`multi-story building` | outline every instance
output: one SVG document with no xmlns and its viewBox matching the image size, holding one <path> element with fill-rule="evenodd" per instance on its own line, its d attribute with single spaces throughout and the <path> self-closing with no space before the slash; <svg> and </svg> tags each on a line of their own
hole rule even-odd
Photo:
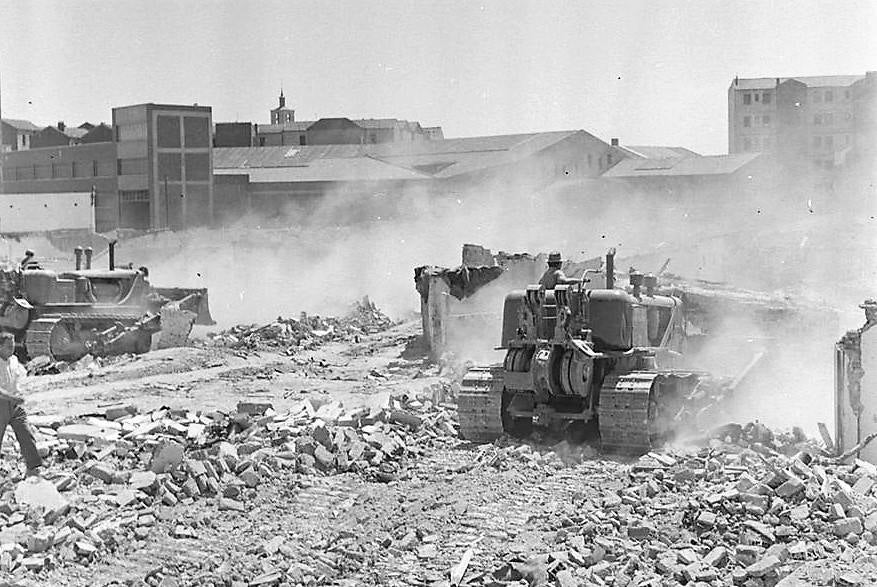
<svg viewBox="0 0 877 587">
<path fill-rule="evenodd" d="M 78 126 L 82 138 L 71 144 L 68 136 L 56 127 L 46 136 L 54 136 L 60 144 L 38 148 L 17 149 L 4 154 L 4 167 L 0 192 L 10 194 L 92 192 L 96 230 L 102 232 L 118 228 L 152 229 L 175 228 L 207 224 L 213 220 L 212 108 L 201 106 L 162 105 L 149 103 L 112 109 L 113 127 L 102 124 L 88 129 Z"/>
<path fill-rule="evenodd" d="M 178 228 L 209 223 L 213 216 L 212 115 L 211 107 L 199 106 L 162 105 L 149 103 L 113 109 L 113 126 L 118 159 L 117 164 L 120 226 L 136 228 Z"/>
<path fill-rule="evenodd" d="M 728 90 L 729 153 L 762 152 L 773 152 L 786 162 L 807 162 L 826 168 L 842 165 L 853 149 L 859 129 L 854 116 L 853 85 L 865 79 L 866 75 L 844 75 L 836 76 L 769 78 L 735 78 Z"/>
</svg>

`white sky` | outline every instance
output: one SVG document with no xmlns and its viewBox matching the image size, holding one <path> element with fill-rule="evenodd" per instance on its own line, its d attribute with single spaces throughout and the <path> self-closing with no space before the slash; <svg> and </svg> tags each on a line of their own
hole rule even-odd
<svg viewBox="0 0 877 587">
<path fill-rule="evenodd" d="M 149 102 L 211 105 L 215 121 L 267 122 L 281 83 L 298 120 L 329 116 L 402 118 L 442 126 L 447 137 L 574 129 L 584 129 L 605 140 L 617 136 L 626 144 L 681 145 L 707 154 L 727 152 L 727 89 L 733 77 L 857 74 L 877 68 L 877 2 L 695 0 L 691 1 L 513 1 L 479 2 L 407 0 L 378 2 L 150 0 L 62 1 L 0 0 L 0 76 L 3 116 L 44 124 L 110 121 L 112 106 Z"/>
</svg>

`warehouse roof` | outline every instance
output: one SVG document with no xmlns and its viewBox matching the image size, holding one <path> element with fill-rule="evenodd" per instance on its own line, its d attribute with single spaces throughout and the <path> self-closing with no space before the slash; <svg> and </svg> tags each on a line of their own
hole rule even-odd
<svg viewBox="0 0 877 587">
<path fill-rule="evenodd" d="M 725 175 L 735 173 L 759 157 L 760 153 L 744 153 L 727 155 L 681 158 L 646 159 L 624 159 L 604 173 L 602 177 L 609 178 L 627 179 L 641 177 L 666 176 L 702 176 Z"/>
</svg>

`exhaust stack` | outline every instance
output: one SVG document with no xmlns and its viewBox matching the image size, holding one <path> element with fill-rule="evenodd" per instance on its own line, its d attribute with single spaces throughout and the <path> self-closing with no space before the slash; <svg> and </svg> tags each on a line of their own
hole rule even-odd
<svg viewBox="0 0 877 587">
<path fill-rule="evenodd" d="M 644 276 L 641 272 L 637 271 L 632 271 L 629 275 L 630 284 L 632 287 L 633 291 L 632 295 L 637 298 L 641 298 L 641 289 L 643 284 Z"/>
<path fill-rule="evenodd" d="M 648 296 L 654 296 L 657 285 L 657 278 L 654 274 L 650 273 L 644 276 L 644 284 Z"/>
<path fill-rule="evenodd" d="M 83 248 L 79 246 L 74 248 L 75 262 L 75 268 L 78 272 L 82 268 L 82 264 Z"/>
<path fill-rule="evenodd" d="M 92 267 L 93 248 L 89 246 L 84 249 L 85 257 L 85 269 L 91 269 Z"/>
<path fill-rule="evenodd" d="M 115 270 L 115 247 L 118 241 L 114 240 L 109 242 L 108 249 L 108 267 L 110 271 Z"/>
<path fill-rule="evenodd" d="M 614 281 L 614 257 L 616 252 L 615 248 L 612 248 L 607 251 L 605 268 L 606 274 L 606 289 L 614 289 L 615 282 Z"/>
</svg>

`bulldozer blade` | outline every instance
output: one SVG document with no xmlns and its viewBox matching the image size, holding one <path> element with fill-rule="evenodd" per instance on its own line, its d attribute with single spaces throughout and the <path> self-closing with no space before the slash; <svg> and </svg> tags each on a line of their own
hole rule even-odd
<svg viewBox="0 0 877 587">
<path fill-rule="evenodd" d="M 210 313 L 207 288 L 154 288 L 154 291 L 163 297 L 168 298 L 172 304 L 180 309 L 192 312 L 197 315 L 194 324 L 210 326 L 216 324 Z"/>
</svg>

